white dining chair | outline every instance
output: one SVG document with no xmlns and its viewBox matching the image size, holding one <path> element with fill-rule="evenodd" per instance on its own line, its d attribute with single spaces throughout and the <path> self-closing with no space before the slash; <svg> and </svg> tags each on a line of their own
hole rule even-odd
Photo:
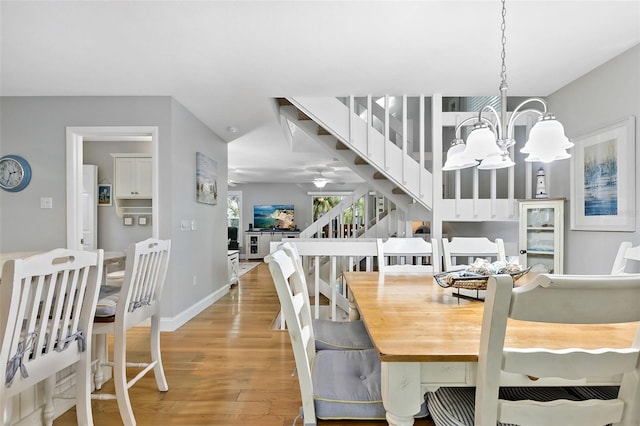
<svg viewBox="0 0 640 426">
<path fill-rule="evenodd" d="M 285 317 L 295 360 L 302 401 L 302 414 L 304 425 L 317 425 L 317 419 L 384 420 L 387 414 L 382 403 L 381 378 L 381 363 L 376 349 L 354 350 L 324 350 L 316 351 L 313 338 L 313 326 L 308 315 L 309 301 L 300 290 L 301 277 L 291 257 L 281 248 L 264 258 L 270 270 Z M 426 415 L 426 402 L 420 415 Z"/>
<path fill-rule="evenodd" d="M 511 320 L 526 321 L 536 331 L 536 323 L 592 325 L 622 323 L 640 321 L 640 275 L 540 275 L 529 284 L 513 288 L 511 276 L 500 275 L 489 278 L 482 322 L 476 384 L 476 388 L 441 388 L 428 394 L 429 409 L 436 426 L 449 425 L 493 425 L 497 422 L 522 425 L 553 425 L 600 426 L 609 424 L 630 426 L 640 424 L 640 329 L 618 348 L 576 348 L 568 334 L 559 340 L 557 336 L 532 335 L 532 346 L 527 348 L 510 348 L 507 342 L 508 325 Z M 585 383 L 621 377 L 621 387 L 584 386 Z M 531 386 L 513 387 L 514 380 L 529 382 Z M 549 342 L 554 348 L 547 348 L 543 342 Z M 567 387 L 557 386 L 566 383 Z"/>
<path fill-rule="evenodd" d="M 0 406 L 3 411 L 3 425 L 12 424 L 12 397 L 44 381 L 44 400 L 43 423 L 51 426 L 54 416 L 53 400 L 57 373 L 75 365 L 75 395 L 77 420 L 79 425 L 93 425 L 90 399 L 91 391 L 91 356 L 93 320 L 99 288 L 102 280 L 103 250 L 93 252 L 62 249 L 55 250 L 22 259 L 8 260 L 3 266 L 0 290 L 0 363 L 5 369 L 5 381 L 0 388 Z"/>
<path fill-rule="evenodd" d="M 163 369 L 160 344 L 160 308 L 162 293 L 170 256 L 171 241 L 151 238 L 128 246 L 124 279 L 121 287 L 115 287 L 109 291 L 103 291 L 96 310 L 96 321 L 94 325 L 94 332 L 96 336 L 96 351 L 99 356 L 106 353 L 106 334 L 113 334 L 113 361 L 98 358 L 99 363 L 95 377 L 95 386 L 98 391 L 102 388 L 102 366 L 112 367 L 115 387 L 115 395 L 95 392 L 92 397 L 96 399 L 117 399 L 120 415 L 124 424 L 130 426 L 136 423 L 129 396 L 129 388 L 150 371 L 154 372 L 156 384 L 159 391 L 168 391 L 168 386 Z M 150 352 L 151 362 L 136 363 L 127 361 L 126 333 L 132 327 L 141 324 L 150 318 Z M 143 368 L 132 379 L 127 380 L 126 368 Z"/>
<path fill-rule="evenodd" d="M 378 238 L 376 241 L 377 248 L 378 270 L 382 272 L 440 272 L 441 258 L 437 239 L 433 238 L 428 242 L 419 237 L 405 238 L 391 237 L 386 239 Z"/>
<path fill-rule="evenodd" d="M 634 247 L 631 242 L 626 241 L 621 243 L 618 250 L 612 266 L 611 274 L 615 275 L 631 273 L 640 273 L 640 245 Z"/>
<path fill-rule="evenodd" d="M 307 302 L 303 308 L 301 314 L 309 317 L 305 322 L 311 322 L 312 326 L 309 330 L 313 333 L 312 338 L 315 342 L 316 350 L 329 349 L 347 350 L 350 349 L 366 349 L 374 347 L 363 322 L 358 320 L 350 321 L 337 321 L 315 318 L 311 315 L 310 302 Z M 308 287 L 301 257 L 294 243 L 285 242 L 278 245 L 292 260 L 296 269 L 298 279 L 292 280 L 291 284 L 297 286 L 297 289 L 292 289 L 292 293 L 300 293 L 305 300 L 310 301 L 309 296 Z"/>
<path fill-rule="evenodd" d="M 444 262 L 444 271 L 446 272 L 464 269 L 477 258 L 483 258 L 492 261 L 502 261 L 506 262 L 506 257 L 504 245 L 504 241 L 498 237 L 493 242 L 485 237 L 454 237 L 449 240 L 445 238 L 442 241 L 442 247 Z"/>
</svg>

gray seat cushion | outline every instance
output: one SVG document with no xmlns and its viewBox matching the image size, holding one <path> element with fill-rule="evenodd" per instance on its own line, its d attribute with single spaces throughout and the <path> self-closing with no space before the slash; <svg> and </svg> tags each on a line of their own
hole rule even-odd
<svg viewBox="0 0 640 426">
<path fill-rule="evenodd" d="M 120 287 L 102 285 L 100 289 L 99 296 L 96 308 L 95 317 L 100 318 L 106 318 L 115 316 L 116 307 L 119 299 L 120 293 Z"/>
<path fill-rule="evenodd" d="M 471 387 L 443 387 L 434 392 L 427 392 L 428 410 L 436 426 L 473 426 L 475 409 L 475 388 Z M 581 399 L 561 387 L 501 387 L 499 393 L 499 398 L 514 401 L 528 399 L 539 401 L 548 401 L 559 399 L 577 400 Z M 498 425 L 505 426 L 516 426 L 499 422 Z"/>
<path fill-rule="evenodd" d="M 316 350 L 336 349 L 340 350 L 353 349 L 368 349 L 373 347 L 372 343 L 363 322 L 361 321 L 349 321 L 343 322 L 327 320 L 314 319 L 312 325 L 315 337 L 315 344 Z"/>
<path fill-rule="evenodd" d="M 317 352 L 312 368 L 312 381 L 314 389 L 314 399 L 316 415 L 319 419 L 352 419 L 385 420 L 386 412 L 382 402 L 381 389 L 381 364 L 376 350 L 371 348 L 366 350 L 348 350 L 344 351 L 328 350 Z M 421 412 L 416 417 L 426 416 L 426 404 L 423 404 Z"/>
</svg>

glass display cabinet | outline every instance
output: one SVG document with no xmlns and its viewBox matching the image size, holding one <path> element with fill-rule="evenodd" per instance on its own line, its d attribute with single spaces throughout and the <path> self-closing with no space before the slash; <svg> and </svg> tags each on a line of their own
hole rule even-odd
<svg viewBox="0 0 640 426">
<path fill-rule="evenodd" d="M 519 263 L 526 267 L 534 267 L 539 270 L 557 274 L 563 274 L 564 222 L 564 198 L 552 199 L 520 200 L 519 205 Z"/>
</svg>

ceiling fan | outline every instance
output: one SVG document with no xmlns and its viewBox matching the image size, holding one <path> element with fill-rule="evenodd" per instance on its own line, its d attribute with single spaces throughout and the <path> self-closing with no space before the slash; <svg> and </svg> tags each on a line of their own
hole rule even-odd
<svg viewBox="0 0 640 426">
<path fill-rule="evenodd" d="M 342 184 L 345 183 L 337 179 L 338 175 L 337 171 L 333 168 L 320 168 L 316 169 L 317 176 L 313 180 L 312 182 L 316 188 L 323 188 L 329 183 Z M 328 174 L 334 175 L 334 178 L 329 177 Z"/>
</svg>

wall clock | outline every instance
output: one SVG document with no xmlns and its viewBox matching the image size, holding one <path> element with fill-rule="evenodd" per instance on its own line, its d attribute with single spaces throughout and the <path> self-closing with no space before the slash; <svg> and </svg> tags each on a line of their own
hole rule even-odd
<svg viewBox="0 0 640 426">
<path fill-rule="evenodd" d="M 26 188 L 31 179 L 31 168 L 28 162 L 24 158 L 17 155 L 7 155 L 0 158 L 0 187 L 5 190 L 11 192 L 17 192 Z"/>
</svg>

